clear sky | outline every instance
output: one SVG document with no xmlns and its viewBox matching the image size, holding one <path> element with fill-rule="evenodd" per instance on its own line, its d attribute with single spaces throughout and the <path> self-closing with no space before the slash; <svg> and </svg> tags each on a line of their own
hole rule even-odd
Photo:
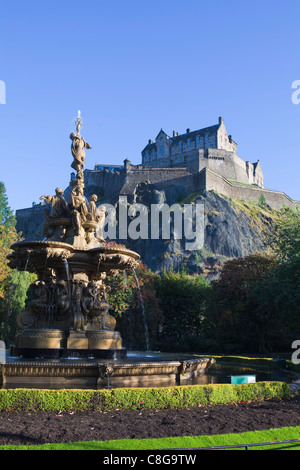
<svg viewBox="0 0 300 470">
<path fill-rule="evenodd" d="M 228 132 L 238 144 L 238 154 L 244 159 L 253 162 L 260 158 L 267 188 L 284 191 L 294 199 L 300 200 L 299 170 L 300 142 L 300 106 L 292 103 L 292 82 L 300 79 L 299 57 L 300 31 L 300 0 L 225 0 L 206 1 L 200 0 L 123 0 L 107 1 L 99 0 L 71 1 L 12 0 L 0 2 L 0 79 L 6 84 L 6 104 L 0 104 L 0 180 L 5 183 L 10 204 L 13 210 L 28 207 L 42 195 L 54 194 L 55 187 L 68 187 L 72 161 L 69 134 L 74 130 L 77 111 L 81 110 L 83 122 L 82 135 L 92 148 L 86 152 L 86 168 L 93 168 L 95 163 L 122 164 L 126 157 L 134 164 L 141 163 L 141 152 L 150 138 L 154 140 L 160 129 L 171 135 L 173 130 L 184 133 L 187 128 L 194 130 L 218 123 L 218 116 L 223 116 Z"/>
</svg>

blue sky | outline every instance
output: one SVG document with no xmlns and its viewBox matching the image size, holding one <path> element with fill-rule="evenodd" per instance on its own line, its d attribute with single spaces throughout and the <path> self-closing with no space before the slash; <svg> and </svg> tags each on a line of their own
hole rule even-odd
<svg viewBox="0 0 300 470">
<path fill-rule="evenodd" d="M 63 0 L 47 2 L 32 0 L 13 0 L 2 3 L 0 14 L 0 79 L 6 83 L 6 105 L 0 104 L 0 179 L 5 183 L 10 204 L 13 210 L 31 206 L 42 194 L 54 194 L 55 187 L 67 188 L 71 171 L 70 133 L 74 130 L 77 109 L 81 110 L 83 121 L 82 134 L 93 149 L 86 152 L 86 168 L 93 168 L 95 162 L 121 164 L 126 157 L 134 164 L 141 163 L 141 152 L 149 138 L 154 139 L 162 127 L 171 136 L 173 129 L 183 133 L 188 128 L 194 130 L 218 123 L 218 116 L 223 116 L 228 132 L 238 144 L 238 154 L 243 158 L 254 162 L 260 159 L 264 173 L 266 187 L 286 192 L 291 198 L 300 200 L 299 170 L 300 140 L 300 106 L 292 103 L 292 81 L 300 80 L 299 59 L 299 25 L 300 5 L 298 0 L 272 1 L 216 0 L 212 2 L 200 0 L 103 1 L 88 0 L 84 2 Z"/>
</svg>

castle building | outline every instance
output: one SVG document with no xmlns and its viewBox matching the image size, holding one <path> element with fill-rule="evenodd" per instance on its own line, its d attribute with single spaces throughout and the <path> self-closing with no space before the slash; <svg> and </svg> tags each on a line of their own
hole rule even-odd
<svg viewBox="0 0 300 470">
<path fill-rule="evenodd" d="M 158 167 L 163 168 L 184 167 L 196 173 L 206 168 L 230 180 L 253 185 L 264 188 L 264 179 L 262 169 L 259 161 L 252 163 L 244 160 L 237 155 L 237 145 L 232 138 L 232 136 L 227 134 L 223 118 L 219 116 L 219 122 L 215 125 L 194 131 L 187 129 L 185 134 L 180 134 L 174 130 L 171 138 L 161 129 L 154 142 L 150 139 L 147 145 L 142 152 L 142 164 L 147 167 Z"/>
</svg>

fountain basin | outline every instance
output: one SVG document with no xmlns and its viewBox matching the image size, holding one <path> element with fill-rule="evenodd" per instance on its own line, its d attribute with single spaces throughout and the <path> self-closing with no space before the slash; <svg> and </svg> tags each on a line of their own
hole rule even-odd
<svg viewBox="0 0 300 470">
<path fill-rule="evenodd" d="M 17 316 L 17 323 L 18 329 L 12 354 L 19 357 L 36 358 L 58 358 L 78 355 L 82 357 L 93 356 L 99 358 L 124 357 L 121 334 L 115 330 L 116 320 L 109 312 L 109 306 L 106 301 L 106 296 L 111 288 L 103 282 L 107 275 L 113 275 L 119 270 L 134 269 L 140 259 L 138 254 L 120 246 L 99 246 L 95 248 L 83 247 L 79 248 L 66 243 L 55 240 L 45 240 L 43 241 L 26 241 L 15 243 L 12 247 L 12 253 L 8 256 L 10 268 L 16 268 L 20 271 L 28 271 L 36 274 L 38 279 L 31 284 L 29 291 L 29 301 L 24 311 Z"/>
<path fill-rule="evenodd" d="M 45 241 L 28 241 L 18 242 L 12 245 L 12 253 L 8 257 L 10 269 L 26 270 L 37 274 L 41 277 L 45 277 L 45 271 L 47 267 L 58 270 L 58 273 L 64 278 L 66 277 L 64 260 L 67 260 L 71 276 L 79 273 L 96 278 L 103 272 L 107 273 L 115 269 L 128 269 L 135 265 L 141 259 L 138 254 L 126 248 L 100 246 L 96 248 L 89 249 L 85 248 L 76 248 L 70 244 L 56 241 L 47 240 Z"/>
<path fill-rule="evenodd" d="M 129 357 L 122 359 L 97 360 L 96 358 L 84 359 L 79 358 L 75 359 L 64 358 L 49 360 L 38 359 L 32 360 L 10 357 L 2 366 L 3 386 L 7 388 L 15 387 L 38 388 L 91 388 L 120 387 L 159 386 L 187 384 L 189 380 L 204 374 L 211 365 L 215 363 L 214 358 L 199 357 L 185 355 L 181 357 L 177 355 L 139 355 L 133 357 Z"/>
</svg>

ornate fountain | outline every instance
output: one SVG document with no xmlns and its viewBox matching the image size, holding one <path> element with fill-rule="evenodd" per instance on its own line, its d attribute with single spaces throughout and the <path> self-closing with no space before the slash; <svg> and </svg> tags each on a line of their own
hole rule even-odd
<svg viewBox="0 0 300 470">
<path fill-rule="evenodd" d="M 109 306 L 105 300 L 110 288 L 103 282 L 107 274 L 113 274 L 120 269 L 124 270 L 136 267 L 140 256 L 132 251 L 120 248 L 108 248 L 101 238 L 101 229 L 103 225 L 105 213 L 98 211 L 96 205 L 97 197 L 93 194 L 87 202 L 84 193 L 84 179 L 85 149 L 91 148 L 80 135 L 81 119 L 79 114 L 77 121 L 77 132 L 71 134 L 73 162 L 71 166 L 76 170 L 76 177 L 72 181 L 72 189 L 69 202 L 65 200 L 63 191 L 57 187 L 55 196 L 42 196 L 45 206 L 44 240 L 35 242 L 20 242 L 13 245 L 13 252 L 9 257 L 9 266 L 20 271 L 26 270 L 36 274 L 38 278 L 30 287 L 27 307 L 17 318 L 18 329 L 13 350 L 14 356 L 53 358 L 78 356 L 85 357 L 118 357 L 125 354 L 120 333 L 115 331 L 116 321 L 109 313 Z"/>
<path fill-rule="evenodd" d="M 85 149 L 91 148 L 81 135 L 80 131 L 82 123 L 79 111 L 76 123 L 76 133 L 71 134 L 72 167 L 76 172 L 76 177 L 72 181 L 72 188 L 69 200 L 65 199 L 63 190 L 57 187 L 55 196 L 41 196 L 44 206 L 44 239 L 40 241 L 26 241 L 15 243 L 9 256 L 9 266 L 20 271 L 28 271 L 37 275 L 37 280 L 30 286 L 26 309 L 17 316 L 17 331 L 11 353 L 11 357 L 2 367 L 3 381 L 5 385 L 88 386 L 98 386 L 109 381 L 118 385 L 140 384 L 146 381 L 176 381 L 180 377 L 191 377 L 203 372 L 213 361 L 205 358 L 186 360 L 158 360 L 155 356 L 146 361 L 128 359 L 126 348 L 123 347 L 120 333 L 115 331 L 116 320 L 109 312 L 109 307 L 106 298 L 110 288 L 104 281 L 107 275 L 114 275 L 120 270 L 135 269 L 138 265 L 140 257 L 137 253 L 117 245 L 110 247 L 104 242 L 102 234 L 105 216 L 105 208 L 96 206 L 97 196 L 93 194 L 87 201 L 84 195 L 84 181 Z"/>
</svg>

